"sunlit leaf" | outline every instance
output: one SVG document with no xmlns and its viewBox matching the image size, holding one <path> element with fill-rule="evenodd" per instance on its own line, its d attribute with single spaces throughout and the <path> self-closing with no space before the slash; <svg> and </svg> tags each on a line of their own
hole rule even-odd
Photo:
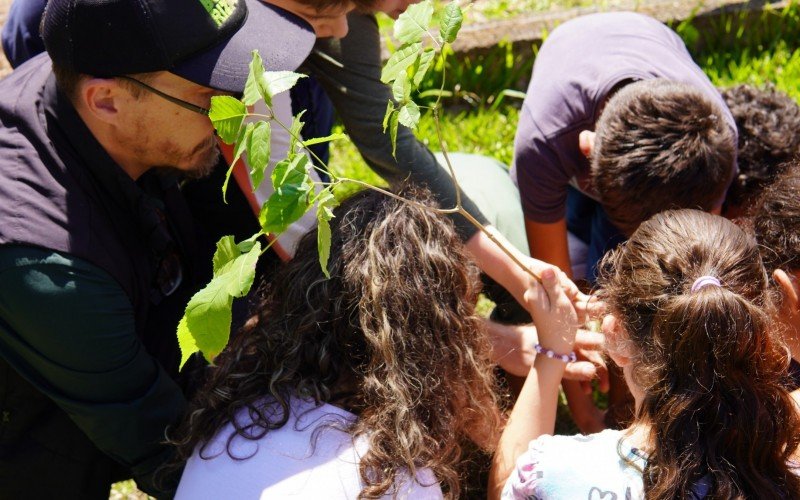
<svg viewBox="0 0 800 500">
<path fill-rule="evenodd" d="M 406 11 L 400 15 L 394 25 L 394 38 L 402 44 L 411 43 L 420 41 L 430 25 L 434 9 L 432 2 L 426 0 L 416 4 L 410 5 Z"/>
<path fill-rule="evenodd" d="M 228 96 L 214 96 L 211 100 L 211 105 L 209 117 L 221 140 L 227 144 L 232 144 L 238 136 L 240 128 L 247 114 L 246 105 L 234 97 Z"/>
<path fill-rule="evenodd" d="M 440 19 L 440 35 L 443 41 L 447 43 L 451 43 L 455 40 L 463 22 L 463 13 L 456 1 L 451 1 L 445 8 Z"/>
<path fill-rule="evenodd" d="M 389 132 L 391 140 L 392 146 L 392 155 L 396 158 L 396 153 L 397 137 L 399 126 L 399 112 L 394 111 L 391 116 L 389 120 Z"/>
<path fill-rule="evenodd" d="M 185 317 L 185 326 L 194 340 L 197 347 L 210 362 L 226 345 L 229 337 L 232 317 L 231 309 L 233 299 L 227 292 L 227 281 L 220 275 L 214 278 L 191 298 L 186 308 Z"/>
<path fill-rule="evenodd" d="M 384 116 L 383 123 L 383 132 L 385 133 L 389 124 L 390 119 L 395 110 L 393 101 L 388 101 L 387 108 Z"/>
<path fill-rule="evenodd" d="M 317 232 L 319 262 L 322 270 L 326 277 L 330 278 L 328 267 L 327 269 L 330 254 L 331 238 L 331 230 L 329 222 L 334 216 L 333 210 L 338 203 L 330 188 L 325 188 L 318 196 L 316 200 L 317 208 L 317 221 L 318 225 Z"/>
<path fill-rule="evenodd" d="M 381 81 L 385 83 L 389 83 L 402 76 L 403 77 L 407 76 L 407 69 L 413 65 L 417 59 L 422 46 L 421 41 L 409 44 L 403 45 L 391 55 L 383 68 L 381 76 Z"/>
<path fill-rule="evenodd" d="M 179 365 L 179 369 L 183 369 L 182 368 L 191 355 L 198 351 L 199 349 L 187 325 L 186 317 L 184 315 L 179 323 L 177 333 L 178 341 L 181 354 L 181 360 Z"/>
<path fill-rule="evenodd" d="M 289 147 L 288 154 L 291 159 L 296 153 L 296 146 L 298 142 L 301 137 L 301 131 L 304 123 L 301 119 L 305 113 L 305 109 L 297 115 L 293 117 L 293 121 L 290 127 Z"/>
<path fill-rule="evenodd" d="M 241 128 L 235 144 L 233 160 L 227 170 L 224 182 L 222 187 L 223 201 L 227 204 L 227 200 L 226 198 L 230 177 L 237 162 L 246 149 L 249 138 L 249 134 L 251 134 L 255 123 L 248 123 L 245 127 Z"/>
<path fill-rule="evenodd" d="M 265 175 L 265 170 L 269 164 L 270 160 L 271 146 L 271 125 L 267 122 L 258 122 L 248 137 L 248 162 L 250 169 L 250 174 L 253 190 L 257 189 L 263 180 Z"/>
<path fill-rule="evenodd" d="M 417 104 L 413 101 L 407 101 L 399 110 L 398 115 L 398 119 L 400 123 L 414 130 L 417 128 L 420 118 L 420 110 Z"/>
<path fill-rule="evenodd" d="M 392 86 L 392 90 L 394 99 L 400 103 L 402 103 L 410 99 L 411 88 L 411 84 L 408 77 L 402 77 L 395 80 Z"/>
<path fill-rule="evenodd" d="M 303 142 L 304 146 L 310 146 L 323 143 L 330 142 L 348 138 L 347 134 L 341 133 L 334 133 L 330 135 L 325 137 L 314 138 L 307 140 L 304 139 Z"/>
<path fill-rule="evenodd" d="M 419 86 L 430 68 L 435 56 L 435 50 L 432 48 L 427 48 L 419 54 L 419 56 L 415 64 L 415 70 L 413 74 L 413 84 L 415 88 Z"/>
<path fill-rule="evenodd" d="M 272 106 L 271 97 L 267 82 L 264 76 L 264 69 L 263 62 L 258 50 L 253 50 L 248 77 L 245 86 L 242 100 L 246 106 L 250 106 L 254 104 L 260 99 L 264 99 L 268 106 Z"/>
<path fill-rule="evenodd" d="M 259 222 L 264 232 L 275 234 L 285 231 L 288 226 L 295 222 L 306 213 L 311 206 L 310 194 L 313 190 L 313 183 L 309 181 L 301 184 L 285 184 L 274 193 L 262 207 L 259 217 Z"/>
<path fill-rule="evenodd" d="M 236 244 L 233 236 L 227 235 L 229 236 L 224 236 L 217 242 L 216 249 L 213 259 L 213 272 L 214 276 L 219 275 L 227 265 L 238 257 L 242 253 Z"/>
<path fill-rule="evenodd" d="M 297 82 L 301 78 L 307 77 L 305 75 L 289 71 L 266 71 L 264 74 L 264 78 L 271 95 L 271 97 L 291 89 Z"/>
</svg>

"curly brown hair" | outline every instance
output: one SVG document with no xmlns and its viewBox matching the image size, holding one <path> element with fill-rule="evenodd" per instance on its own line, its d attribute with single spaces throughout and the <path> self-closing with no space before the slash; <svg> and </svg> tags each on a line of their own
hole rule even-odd
<svg viewBox="0 0 800 500">
<path fill-rule="evenodd" d="M 731 179 L 736 153 L 734 133 L 725 118 L 724 110 L 699 89 L 689 85 L 664 79 L 649 79 L 628 84 L 610 98 L 596 124 L 596 137 L 591 159 L 591 178 L 605 210 L 614 224 L 626 234 L 631 234 L 639 224 L 656 213 L 667 209 L 690 208 L 710 210 L 722 199 Z"/>
<path fill-rule="evenodd" d="M 760 246 L 765 266 L 770 274 L 777 269 L 792 271 L 800 270 L 800 196 L 800 160 L 786 165 L 783 173 L 763 191 L 759 199 L 753 206 L 750 219 L 753 231 Z"/>
<path fill-rule="evenodd" d="M 781 171 L 784 163 L 797 157 L 800 153 L 800 106 L 788 95 L 769 85 L 764 88 L 743 84 L 722 90 L 722 95 L 734 118 L 739 132 L 738 143 L 738 160 L 739 172 L 728 191 L 726 202 L 745 208 L 755 200 L 761 190 L 776 178 Z"/>
<path fill-rule="evenodd" d="M 800 443 L 800 421 L 792 401 L 782 384 L 788 361 L 785 348 L 776 335 L 770 318 L 774 310 L 756 242 L 745 231 L 726 219 L 694 210 L 666 211 L 643 223 L 627 243 L 604 258 L 599 281 L 609 308 L 620 321 L 632 349 L 632 378 L 645 395 L 636 419 L 649 426 L 651 450 L 642 476 L 647 499 L 689 498 L 692 488 L 703 478 L 710 479 L 711 489 L 708 498 L 800 498 L 800 481 L 788 464 Z M 718 278 L 722 286 L 707 286 L 691 293 L 696 278 L 709 275 Z"/>
<path fill-rule="evenodd" d="M 369 449 L 358 465 L 364 485 L 360 498 L 372 498 L 393 492 L 397 478 L 429 467 L 448 496 L 458 497 L 463 447 L 470 437 L 481 443 L 496 443 L 500 427 L 497 394 L 489 343 L 475 305 L 480 288 L 477 271 L 448 220 L 425 209 L 370 190 L 347 199 L 334 213 L 328 280 L 323 276 L 318 260 L 316 230 L 303 237 L 293 258 L 271 281 L 249 331 L 241 332 L 217 358 L 209 379 L 173 438 L 181 459 L 185 461 L 199 444 L 201 458 L 210 439 L 228 422 L 236 427 L 228 441 L 228 454 L 232 438 L 258 439 L 287 423 L 291 397 L 338 405 L 360 415 L 348 432 L 368 439 Z M 429 193 L 406 186 L 399 195 L 431 206 Z M 243 429 L 233 416 L 245 408 L 254 420 Z M 266 396 L 271 408 L 263 407 Z"/>
</svg>

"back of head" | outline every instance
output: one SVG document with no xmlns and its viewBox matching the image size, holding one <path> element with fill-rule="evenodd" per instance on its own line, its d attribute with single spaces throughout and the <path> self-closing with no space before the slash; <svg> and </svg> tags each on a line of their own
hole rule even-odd
<svg viewBox="0 0 800 500">
<path fill-rule="evenodd" d="M 610 98 L 596 125 L 596 138 L 592 156 L 591 176 L 604 208 L 613 222 L 628 235 L 643 221 L 658 212 L 672 208 L 694 208 L 709 210 L 721 201 L 729 184 L 736 155 L 734 134 L 724 119 L 723 110 L 701 91 L 693 86 L 661 79 L 650 79 L 628 84 Z"/>
<path fill-rule="evenodd" d="M 632 379 L 645 395 L 636 418 L 650 426 L 650 446 L 648 462 L 643 474 L 647 499 L 685 498 L 702 481 L 710 484 L 709 498 L 787 498 L 800 496 L 800 482 L 786 463 L 799 445 L 798 420 L 792 401 L 780 383 L 788 361 L 786 350 L 771 329 L 769 296 L 763 266 L 754 240 L 729 220 L 694 210 L 666 211 L 643 223 L 626 244 L 604 258 L 599 281 L 611 312 L 616 316 L 626 334 L 632 365 Z"/>
<path fill-rule="evenodd" d="M 771 86 L 760 88 L 749 85 L 740 85 L 722 90 L 723 97 L 735 120 L 738 130 L 738 159 L 739 173 L 732 183 L 727 196 L 726 202 L 746 209 L 757 197 L 761 189 L 774 180 L 780 172 L 784 163 L 797 157 L 800 153 L 800 106 L 789 96 Z"/>
<path fill-rule="evenodd" d="M 753 230 L 762 252 L 762 258 L 769 274 L 778 269 L 789 271 L 800 271 L 800 160 L 786 164 L 784 172 L 771 184 L 766 188 L 751 210 L 751 221 Z"/>
<path fill-rule="evenodd" d="M 364 191 L 350 198 L 334 211 L 328 280 L 320 270 L 316 230 L 302 237 L 295 255 L 270 282 L 250 330 L 238 335 L 216 360 L 210 382 L 194 404 L 193 416 L 180 431 L 179 449 L 186 458 L 197 444 L 206 442 L 242 408 L 249 408 L 263 432 L 285 425 L 291 398 L 301 397 L 341 405 L 360 415 L 351 433 L 368 437 L 370 448 L 360 461 L 365 496 L 374 497 L 389 493 L 401 474 L 422 467 L 430 467 L 445 490 L 458 495 L 461 446 L 468 434 L 487 432 L 487 442 L 495 442 L 499 428 L 496 394 L 488 341 L 474 308 L 480 286 L 476 270 L 448 219 L 427 209 L 372 191 Z M 432 205 L 428 192 L 409 187 L 397 193 L 419 204 Z M 266 411 L 258 405 L 265 397 L 276 404 L 284 418 L 275 420 L 274 410 Z M 238 431 L 243 437 L 264 435 L 251 429 Z"/>
</svg>

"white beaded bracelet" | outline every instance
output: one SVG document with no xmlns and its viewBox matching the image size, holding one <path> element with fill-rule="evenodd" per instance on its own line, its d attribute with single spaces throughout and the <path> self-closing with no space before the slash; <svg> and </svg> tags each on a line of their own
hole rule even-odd
<svg viewBox="0 0 800 500">
<path fill-rule="evenodd" d="M 544 354 L 547 358 L 557 359 L 565 363 L 574 362 L 577 360 L 576 353 L 573 351 L 568 354 L 559 354 L 552 350 L 542 347 L 539 343 L 535 343 L 534 346 L 535 351 L 539 354 Z"/>
</svg>

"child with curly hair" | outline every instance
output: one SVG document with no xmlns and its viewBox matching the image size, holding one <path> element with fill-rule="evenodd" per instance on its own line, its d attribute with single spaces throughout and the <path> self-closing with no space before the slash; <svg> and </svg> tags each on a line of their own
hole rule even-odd
<svg viewBox="0 0 800 500">
<path fill-rule="evenodd" d="M 431 203 L 429 196 L 409 188 L 399 194 L 413 200 L 413 204 L 369 190 L 345 201 L 334 213 L 328 280 L 320 270 L 316 230 L 303 237 L 293 258 L 270 283 L 250 331 L 240 333 L 215 361 L 206 389 L 201 391 L 177 434 L 179 456 L 188 460 L 176 498 L 376 498 L 386 496 L 421 499 L 459 496 L 462 448 L 470 441 L 488 449 L 498 441 L 500 425 L 497 396 L 489 343 L 475 305 L 480 286 L 478 271 L 457 236 L 450 221 L 419 205 Z"/>
<path fill-rule="evenodd" d="M 543 285 L 533 284 L 526 297 L 537 326 L 543 355 L 537 358 L 501 438 L 492 471 L 491 497 L 540 499 L 563 498 L 733 499 L 744 498 L 775 499 L 800 498 L 800 482 L 791 459 L 800 444 L 799 421 L 793 402 L 782 384 L 788 362 L 785 347 L 774 332 L 769 287 L 755 239 L 727 219 L 694 210 L 664 211 L 642 224 L 627 242 L 603 259 L 598 282 L 609 313 L 602 321 L 610 355 L 621 368 L 636 403 L 636 419 L 628 429 L 583 436 L 552 436 L 559 381 L 573 344 L 576 327 L 575 312 L 550 270 L 543 277 Z"/>
<path fill-rule="evenodd" d="M 765 189 L 760 199 L 753 208 L 751 220 L 752 228 L 759 245 L 766 270 L 778 292 L 778 319 L 783 328 L 784 339 L 791 353 L 788 386 L 800 400 L 800 285 L 797 281 L 800 277 L 800 197 L 800 160 L 787 165 L 785 170 L 776 181 Z"/>
</svg>

